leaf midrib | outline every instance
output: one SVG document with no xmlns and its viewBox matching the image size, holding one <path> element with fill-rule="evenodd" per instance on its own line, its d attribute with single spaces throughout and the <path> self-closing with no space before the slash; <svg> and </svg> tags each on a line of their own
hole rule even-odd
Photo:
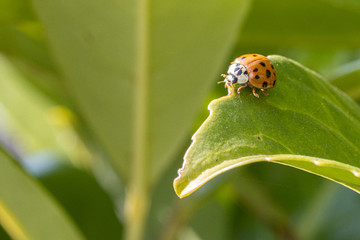
<svg viewBox="0 0 360 240">
<path fill-rule="evenodd" d="M 132 148 L 133 154 L 132 176 L 130 181 L 135 181 L 134 184 L 141 188 L 143 188 L 139 186 L 145 184 L 147 175 L 146 172 L 147 167 L 146 160 L 148 127 L 146 123 L 148 122 L 148 105 L 147 107 L 149 77 L 148 70 L 149 69 L 148 62 L 148 43 L 149 39 L 148 28 L 148 0 L 139 0 L 138 3 L 136 20 L 137 22 L 135 34 L 136 48 L 135 68 L 134 91 L 134 127 Z"/>
</svg>

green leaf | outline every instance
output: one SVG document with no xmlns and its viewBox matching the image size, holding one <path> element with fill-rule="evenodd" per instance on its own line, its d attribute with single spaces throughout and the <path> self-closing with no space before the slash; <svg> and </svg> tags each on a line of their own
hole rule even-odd
<svg viewBox="0 0 360 240">
<path fill-rule="evenodd" d="M 16 1 L 8 0 L 2 0 L 0 3 L 0 23 L 17 24 L 21 25 L 20 24 L 26 21 L 30 21 L 34 19 L 34 15 L 32 11 L 31 4 L 29 0 L 20 0 Z"/>
<path fill-rule="evenodd" d="M 3 240 L 12 240 L 8 234 L 6 232 L 0 224 L 0 238 Z"/>
<path fill-rule="evenodd" d="M 117 170 L 126 179 L 137 174 L 147 177 L 152 183 L 167 166 L 172 156 L 183 140 L 206 94 L 212 85 L 209 79 L 215 76 L 228 51 L 236 38 L 236 34 L 248 8 L 248 0 L 236 1 L 227 0 L 223 1 L 218 0 L 190 2 L 186 1 L 105 1 L 87 0 L 73 1 L 69 0 L 59 1 L 34 0 L 35 6 L 46 28 L 54 54 L 67 80 L 69 89 L 81 113 L 102 144 Z"/>
<path fill-rule="evenodd" d="M 344 188 L 340 189 L 339 188 L 329 202 L 328 198 L 325 201 L 326 205 L 324 209 L 323 205 L 319 208 L 322 210 L 321 215 L 317 218 L 322 221 L 315 224 L 315 229 L 312 225 L 310 229 L 313 228 L 313 235 L 308 238 L 299 238 L 302 239 L 345 239 L 349 239 L 347 240 L 355 239 L 359 236 L 360 230 L 357 223 L 359 223 L 360 219 L 359 213 L 360 209 L 359 202 L 359 196 L 355 193 Z M 318 209 L 314 210 L 319 214 Z M 309 225 L 307 226 L 303 226 L 309 229 Z M 339 219 L 342 222 L 339 225 Z M 306 235 L 303 237 L 307 237 Z"/>
<path fill-rule="evenodd" d="M 22 63 L 21 67 L 35 69 L 43 74 L 56 74 L 56 68 L 44 43 L 38 40 L 33 39 L 22 32 L 12 27 L 4 25 L 0 25 L 0 51 L 4 53 L 13 59 L 17 59 L 17 63 Z"/>
<path fill-rule="evenodd" d="M 52 193 L 69 214 L 83 233 L 87 240 L 96 240 L 100 239 L 115 240 L 122 239 L 123 228 L 114 210 L 114 205 L 110 198 L 99 185 L 94 177 L 87 172 L 65 165 L 49 170 L 46 174 L 40 175 L 40 180 L 47 190 Z"/>
<path fill-rule="evenodd" d="M 183 168 L 179 170 L 179 177 L 174 180 L 174 187 L 177 194 L 181 197 L 185 197 L 193 192 L 206 182 L 223 172 L 236 167 L 254 162 L 265 161 L 278 163 L 298 168 L 327 178 L 360 192 L 360 148 L 360 107 L 344 94 L 336 89 L 314 72 L 293 61 L 280 56 L 269 56 L 275 66 L 278 74 L 277 86 L 269 90 L 270 96 L 261 95 L 260 99 L 253 97 L 249 88 L 242 91 L 241 96 L 229 95 L 213 101 L 209 105 L 210 115 L 193 137 L 193 141 L 184 158 Z"/>
<path fill-rule="evenodd" d="M 54 112 L 55 106 L 49 99 L 38 93 L 29 83 L 28 79 L 23 76 L 11 63 L 11 62 L 0 53 L 0 85 L 2 86 L 0 89 L 0 101 L 2 106 L 2 110 L 4 125 L 9 135 L 16 131 L 17 137 L 17 141 L 25 144 L 28 151 L 30 152 L 46 148 L 56 150 L 65 154 L 66 150 L 66 146 L 63 141 L 59 141 L 58 136 L 59 131 L 50 120 L 51 112 Z"/>
<path fill-rule="evenodd" d="M 14 239 L 26 239 L 47 240 L 51 239 L 56 240 L 60 240 L 67 239 L 71 240 L 84 239 L 80 232 L 70 219 L 57 204 L 53 199 L 36 181 L 32 179 L 13 161 L 1 149 L 0 154 L 0 222 L 12 237 Z"/>
</svg>

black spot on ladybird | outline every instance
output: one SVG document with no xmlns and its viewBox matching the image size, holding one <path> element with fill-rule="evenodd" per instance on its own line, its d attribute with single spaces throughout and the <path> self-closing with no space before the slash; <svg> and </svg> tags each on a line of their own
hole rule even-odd
<svg viewBox="0 0 360 240">
<path fill-rule="evenodd" d="M 256 68 L 252 71 L 254 72 L 258 72 L 258 68 Z"/>
<path fill-rule="evenodd" d="M 235 68 L 234 70 L 235 72 L 241 69 L 239 68 Z"/>
<path fill-rule="evenodd" d="M 261 64 L 264 68 L 265 67 L 265 63 L 264 62 L 260 62 L 260 66 Z"/>
<path fill-rule="evenodd" d="M 262 85 L 264 89 L 265 88 L 266 88 L 268 84 L 267 80 L 266 82 L 265 80 Z"/>
<path fill-rule="evenodd" d="M 275 86 L 276 82 L 276 80 L 273 81 L 273 86 Z"/>
<path fill-rule="evenodd" d="M 247 75 L 248 73 L 248 71 L 244 71 L 244 74 Z"/>
<path fill-rule="evenodd" d="M 258 74 L 257 76 L 256 74 L 255 79 L 259 79 L 260 78 Z"/>
<path fill-rule="evenodd" d="M 240 69 L 237 74 L 237 75 L 241 75 L 242 74 L 242 70 Z"/>
<path fill-rule="evenodd" d="M 276 73 L 274 71 L 273 75 L 276 76 Z"/>
<path fill-rule="evenodd" d="M 268 70 L 266 70 L 266 74 L 267 78 L 270 78 L 271 74 L 272 73 Z"/>
<path fill-rule="evenodd" d="M 253 56 L 256 57 L 258 55 L 254 54 Z"/>
<path fill-rule="evenodd" d="M 247 57 L 243 57 L 240 59 L 245 59 Z"/>
<path fill-rule="evenodd" d="M 271 68 L 274 69 L 274 67 L 271 63 Z"/>
</svg>

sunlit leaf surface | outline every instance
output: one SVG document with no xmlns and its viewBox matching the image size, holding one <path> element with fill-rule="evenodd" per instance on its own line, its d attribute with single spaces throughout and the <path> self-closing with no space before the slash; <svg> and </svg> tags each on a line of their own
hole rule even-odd
<svg viewBox="0 0 360 240">
<path fill-rule="evenodd" d="M 175 190 L 180 197 L 184 197 L 190 194 L 202 185 L 219 174 L 235 167 L 255 162 L 264 161 L 276 162 L 301 169 L 330 179 L 340 183 L 356 191 L 360 191 L 360 148 L 360 108 L 343 93 L 336 89 L 314 72 L 291 60 L 278 56 L 269 56 L 278 73 L 277 87 L 269 90 L 270 96 L 261 95 L 260 99 L 253 97 L 248 89 L 243 91 L 240 97 L 231 95 L 212 101 L 209 106 L 210 115 L 193 137 L 193 141 L 184 158 L 183 168 L 179 170 L 179 176 L 174 182 Z"/>
</svg>

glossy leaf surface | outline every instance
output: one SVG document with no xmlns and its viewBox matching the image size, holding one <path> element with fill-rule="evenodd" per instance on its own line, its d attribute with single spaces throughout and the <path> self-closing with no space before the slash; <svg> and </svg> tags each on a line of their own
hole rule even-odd
<svg viewBox="0 0 360 240">
<path fill-rule="evenodd" d="M 193 137 L 193 142 L 185 155 L 183 168 L 179 170 L 179 176 L 174 182 L 175 190 L 180 197 L 184 197 L 190 194 L 206 182 L 219 174 L 235 167 L 255 162 L 264 161 L 276 162 L 301 169 L 330 179 L 340 183 L 356 191 L 360 191 L 360 148 L 360 108 L 349 98 L 343 93 L 336 89 L 314 72 L 291 60 L 278 56 L 269 56 L 278 73 L 277 87 L 269 90 L 270 96 L 261 95 L 260 99 L 253 97 L 249 89 L 243 90 L 240 97 L 231 95 L 212 101 L 209 106 L 210 115 Z"/>
</svg>

